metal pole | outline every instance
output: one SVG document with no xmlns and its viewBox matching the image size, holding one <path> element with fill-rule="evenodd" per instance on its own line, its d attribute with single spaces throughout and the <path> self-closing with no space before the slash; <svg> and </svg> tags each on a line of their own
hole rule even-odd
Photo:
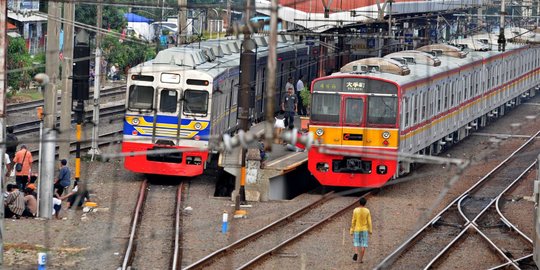
<svg viewBox="0 0 540 270">
<path fill-rule="evenodd" d="M 56 135 L 55 122 L 56 114 L 54 113 L 56 109 L 56 86 L 51 83 L 47 83 L 44 95 L 44 107 L 43 150 L 42 159 L 39 161 L 41 165 L 39 193 L 39 210 L 40 216 L 49 220 L 52 216 L 52 211 L 53 183 L 54 175 L 55 153 Z"/>
<path fill-rule="evenodd" d="M 253 78 L 252 74 L 253 74 L 256 55 L 254 51 L 255 47 L 254 43 L 251 39 L 251 32 L 248 26 L 250 21 L 252 1 L 251 0 L 247 0 L 246 11 L 246 25 L 243 32 L 244 36 L 244 40 L 242 43 L 242 50 L 240 60 L 240 69 L 241 75 L 240 79 L 241 85 L 239 100 L 238 118 L 240 121 L 240 129 L 247 132 L 249 129 L 250 94 L 251 85 Z M 239 193 L 236 199 L 238 203 L 238 199 L 242 204 L 246 204 L 245 189 L 246 167 L 246 157 L 247 149 L 243 148 L 241 154 L 241 163 L 240 184 Z"/>
<path fill-rule="evenodd" d="M 265 145 L 266 151 L 271 151 L 274 135 L 273 118 L 274 120 L 274 112 L 276 104 L 274 100 L 275 96 L 276 78 L 276 63 L 277 54 L 276 50 L 277 44 L 277 22 L 278 0 L 272 0 L 271 5 L 270 32 L 268 48 L 268 61 L 267 65 L 268 75 L 268 82 L 266 86 L 266 112 L 265 135 Z"/>
<path fill-rule="evenodd" d="M 42 164 L 39 176 L 41 182 L 39 191 L 40 195 L 39 201 L 40 201 L 39 207 L 40 217 L 50 219 L 52 215 L 52 204 L 55 155 L 55 145 L 56 133 L 55 129 L 56 113 L 56 85 L 58 74 L 59 61 L 58 56 L 59 50 L 58 43 L 60 26 L 58 20 L 60 13 L 60 6 L 58 2 L 52 1 L 48 3 L 48 14 L 46 64 L 46 69 L 47 75 L 42 75 L 42 78 L 37 78 L 41 84 L 45 86 L 44 97 L 44 112 L 43 133 L 44 137 L 43 150 L 43 156 L 40 162 Z"/>
<path fill-rule="evenodd" d="M 538 219 L 540 212 L 539 214 L 540 209 L 539 205 L 540 201 L 540 155 L 538 155 L 537 160 L 537 179 L 534 181 L 533 186 L 534 190 L 533 194 L 534 198 L 534 211 L 533 222 L 535 230 L 533 237 L 533 260 L 538 267 L 540 260 L 540 249 L 539 240 L 538 236 L 540 235 L 540 223 Z"/>
<path fill-rule="evenodd" d="M 94 67 L 95 69 L 94 85 L 93 108 L 93 116 L 92 137 L 92 141 L 91 148 L 88 153 L 91 155 L 91 160 L 93 161 L 95 156 L 101 154 L 98 144 L 99 130 L 99 120 L 100 104 L 99 102 L 101 85 L 98 79 L 102 72 L 101 67 L 101 59 L 102 55 L 101 50 L 101 34 L 98 32 L 96 35 L 95 63 Z M 102 9 L 101 0 L 98 0 L 97 13 L 97 27 L 101 29 L 102 19 Z"/>
<path fill-rule="evenodd" d="M 7 87 L 7 41 L 7 1 L 0 1 L 0 23 L 3 23 L 0 26 L 0 137 L 2 142 L 6 141 L 5 127 L 6 125 L 5 111 L 6 101 L 5 99 Z M 4 154 L 6 150 L 6 144 L 2 143 L 0 146 L 0 154 L 1 158 L 0 167 L 0 176 L 2 179 L 0 186 L 0 259 L 0 265 L 3 265 L 3 259 L 4 247 L 3 243 L 4 237 L 4 206 L 4 182 L 5 178 L 3 169 L 6 164 L 4 164 Z"/>
<path fill-rule="evenodd" d="M 63 63 L 62 74 L 61 105 L 60 130 L 59 137 L 59 159 L 69 159 L 70 147 L 69 143 L 71 131 L 71 104 L 72 82 L 70 78 L 72 76 L 73 66 L 74 27 L 73 22 L 74 22 L 75 14 L 74 4 L 72 0 L 69 0 L 64 3 L 64 16 L 65 21 L 63 25 L 64 33 Z"/>
<path fill-rule="evenodd" d="M 506 41 L 504 32 L 505 24 L 504 26 L 505 14 L 505 0 L 502 0 L 501 3 L 500 22 L 500 33 L 498 39 L 498 51 L 505 51 L 505 50 Z"/>
<path fill-rule="evenodd" d="M 39 142 L 39 149 L 38 156 L 39 160 L 38 165 L 38 172 L 40 172 L 41 174 L 42 168 L 42 163 L 41 161 L 43 157 L 43 107 L 38 107 L 37 110 L 37 114 L 38 118 L 40 121 Z M 37 216 L 39 216 L 39 207 L 40 189 L 41 181 L 38 181 L 38 186 L 37 199 L 38 197 L 37 204 Z M 39 88 L 41 92 L 41 85 Z"/>
</svg>

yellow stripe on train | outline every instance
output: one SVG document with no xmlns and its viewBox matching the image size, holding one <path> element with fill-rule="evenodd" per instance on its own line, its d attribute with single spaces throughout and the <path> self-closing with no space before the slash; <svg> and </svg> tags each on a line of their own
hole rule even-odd
<svg viewBox="0 0 540 270">
<path fill-rule="evenodd" d="M 138 127 L 152 127 L 153 123 L 152 122 L 148 122 L 143 118 L 145 117 L 131 116 L 126 116 L 126 122 L 131 125 Z M 198 123 L 200 123 L 201 127 L 199 130 L 203 130 L 207 128 L 209 124 L 209 122 L 205 122 L 193 120 L 187 125 L 182 125 L 181 128 L 182 130 L 186 129 L 187 130 L 197 130 L 194 126 Z M 178 128 L 178 124 L 174 124 L 160 123 L 159 122 L 155 124 L 157 128 L 165 128 L 176 129 Z M 135 119 L 136 117 L 139 122 L 136 126 L 133 122 L 134 117 Z"/>
<path fill-rule="evenodd" d="M 310 125 L 309 131 L 315 133 L 315 140 L 318 140 L 321 144 L 326 145 L 358 146 L 371 147 L 381 147 L 397 149 L 399 140 L 398 129 L 392 128 L 375 128 L 363 127 L 359 128 L 353 127 L 340 127 L 328 126 Z M 388 134 L 390 136 L 385 139 Z"/>
</svg>

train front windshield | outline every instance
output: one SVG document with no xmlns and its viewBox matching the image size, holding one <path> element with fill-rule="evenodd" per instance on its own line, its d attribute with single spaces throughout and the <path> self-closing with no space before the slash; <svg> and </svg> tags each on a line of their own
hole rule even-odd
<svg viewBox="0 0 540 270">
<path fill-rule="evenodd" d="M 153 87 L 135 85 L 131 85 L 129 90 L 129 94 L 128 109 L 133 110 L 149 110 L 153 109 L 154 89 Z"/>
<path fill-rule="evenodd" d="M 333 78 L 315 82 L 313 86 L 313 91 L 311 111 L 311 121 L 317 123 L 335 125 L 342 124 L 352 126 L 392 126 L 396 125 L 398 109 L 397 88 L 395 85 L 380 81 L 366 79 L 352 78 Z"/>
</svg>

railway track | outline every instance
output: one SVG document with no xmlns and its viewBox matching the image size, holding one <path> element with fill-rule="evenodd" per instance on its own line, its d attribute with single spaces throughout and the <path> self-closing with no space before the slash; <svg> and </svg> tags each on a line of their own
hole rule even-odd
<svg viewBox="0 0 540 270">
<path fill-rule="evenodd" d="M 101 134 L 99 135 L 99 139 L 98 146 L 104 146 L 112 144 L 110 143 L 120 142 L 121 140 L 121 136 L 117 136 L 122 134 L 122 130 L 117 130 L 119 131 L 115 131 L 107 133 Z M 36 163 L 39 159 L 39 150 L 37 149 L 31 149 L 30 152 L 31 152 L 33 157 L 36 157 L 33 159 Z M 91 148 L 91 142 L 81 142 L 81 151 L 83 150 L 87 150 Z M 76 143 L 78 143 L 76 141 L 72 141 L 71 143 L 70 141 L 70 151 L 71 153 L 75 152 Z M 56 150 L 57 150 L 58 150 L 58 146 L 56 146 Z M 56 155 L 57 155 L 57 151 L 56 151 Z"/>
<path fill-rule="evenodd" d="M 180 249 L 181 237 L 181 202 L 183 183 L 177 186 L 176 190 L 171 186 L 150 185 L 147 179 L 141 185 L 137 202 L 134 212 L 129 239 L 122 265 L 119 269 L 125 270 L 130 269 L 180 269 L 181 255 Z M 175 204 L 163 204 L 163 200 L 170 201 L 175 201 Z M 159 250 L 160 256 L 155 256 L 157 250 Z M 154 256 L 145 256 L 145 254 L 154 254 Z"/>
<path fill-rule="evenodd" d="M 457 253 L 461 250 L 471 250 L 461 252 L 460 256 L 481 256 L 483 260 L 478 260 L 478 265 L 467 265 L 473 269 L 508 267 L 515 269 L 521 269 L 520 264 L 527 265 L 532 253 L 532 241 L 522 233 L 505 218 L 501 214 L 498 208 L 498 201 L 502 195 L 518 182 L 525 173 L 531 169 L 536 160 L 540 143 L 536 138 L 540 132 L 533 135 L 521 146 L 473 186 L 459 196 L 379 264 L 378 269 L 427 269 L 437 267 L 442 264 L 451 265 L 453 261 L 447 260 L 453 253 Z M 483 248 L 488 251 L 479 251 Z M 486 252 L 490 252 L 489 257 Z"/>
<path fill-rule="evenodd" d="M 34 121 L 30 121 L 16 124 L 12 125 L 15 135 L 24 135 L 33 132 L 38 132 L 39 130 L 40 120 L 36 120 Z M 125 111 L 125 105 L 116 105 L 111 107 L 101 108 L 100 111 L 100 117 L 105 117 L 117 115 L 123 115 Z M 92 120 L 93 114 L 92 116 L 93 111 L 85 111 L 85 120 L 88 121 Z M 57 117 L 57 122 L 59 126 L 60 117 Z M 74 120 L 72 116 L 72 123 Z"/>
<path fill-rule="evenodd" d="M 242 238 L 229 245 L 214 252 L 194 263 L 184 268 L 185 269 L 253 269 L 274 253 L 315 229 L 320 227 L 328 221 L 337 216 L 342 214 L 358 204 L 358 198 L 338 197 L 331 193 L 326 194 L 316 201 L 270 224 L 265 227 Z M 362 196 L 369 196 L 369 193 Z"/>
<path fill-rule="evenodd" d="M 43 106 L 43 99 L 38 100 L 26 102 L 14 104 L 7 104 L 7 114 L 11 113 L 29 110 L 35 110 L 36 107 Z M 125 85 L 120 85 L 122 86 L 117 86 L 100 90 L 100 97 L 114 96 L 116 95 L 125 93 Z M 60 105 L 61 97 L 58 97 L 57 105 Z M 91 92 L 90 99 L 93 99 L 93 92 Z"/>
</svg>

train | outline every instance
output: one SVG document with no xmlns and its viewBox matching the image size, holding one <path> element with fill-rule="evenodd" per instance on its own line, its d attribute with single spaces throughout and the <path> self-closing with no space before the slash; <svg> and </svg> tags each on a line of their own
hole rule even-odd
<svg viewBox="0 0 540 270">
<path fill-rule="evenodd" d="M 126 113 L 124 117 L 122 151 L 125 155 L 124 166 L 127 170 L 138 173 L 162 175 L 194 177 L 203 173 L 212 152 L 208 151 L 208 146 L 222 135 L 228 133 L 232 134 L 238 129 L 239 123 L 237 119 L 240 81 L 240 53 L 243 48 L 240 38 L 202 41 L 179 47 L 170 48 L 160 51 L 154 59 L 138 65 L 130 69 L 127 75 Z M 285 85 L 289 76 L 296 79 L 302 76 L 312 80 L 317 74 L 316 50 L 312 49 L 296 37 L 280 34 L 277 46 L 277 82 L 275 94 L 275 110 L 279 110 L 279 102 L 285 93 Z M 250 109 L 249 114 L 250 120 L 254 122 L 263 119 L 266 94 L 268 47 L 268 36 L 254 36 L 256 60 L 252 65 L 252 78 L 261 84 L 251 83 Z"/>
<path fill-rule="evenodd" d="M 528 42 L 534 43 L 534 37 L 520 36 L 520 43 L 507 43 L 503 50 L 498 51 L 497 36 L 484 34 L 470 38 L 486 45 L 471 49 L 470 42 L 461 44 L 437 44 L 427 45 L 414 50 L 395 52 L 380 58 L 368 58 L 350 62 L 342 67 L 340 71 L 314 80 L 311 85 L 311 114 L 308 131 L 313 132 L 316 143 L 308 152 L 308 171 L 324 186 L 371 188 L 381 187 L 390 180 L 408 174 L 413 166 L 410 156 L 415 154 L 424 155 L 436 155 L 519 104 L 525 99 L 534 96 L 539 89 L 540 69 L 540 48 Z M 506 38 L 513 34 L 507 33 Z"/>
</svg>

